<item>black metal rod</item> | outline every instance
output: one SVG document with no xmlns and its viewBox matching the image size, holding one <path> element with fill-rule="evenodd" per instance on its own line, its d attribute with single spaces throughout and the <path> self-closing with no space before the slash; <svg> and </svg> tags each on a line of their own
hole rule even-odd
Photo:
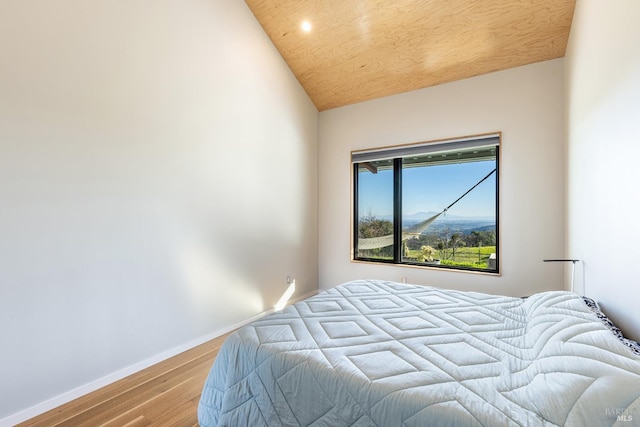
<svg viewBox="0 0 640 427">
<path fill-rule="evenodd" d="M 443 212 L 445 212 L 474 189 L 483 182 L 487 179 L 494 173 L 496 172 L 497 168 L 496 168 L 487 175 L 472 187 L 461 196 L 448 206 L 445 208 Z"/>
<path fill-rule="evenodd" d="M 402 171 L 402 158 L 397 158 L 393 160 L 394 174 L 394 252 L 394 263 L 401 263 L 403 255 L 402 248 Z"/>
</svg>

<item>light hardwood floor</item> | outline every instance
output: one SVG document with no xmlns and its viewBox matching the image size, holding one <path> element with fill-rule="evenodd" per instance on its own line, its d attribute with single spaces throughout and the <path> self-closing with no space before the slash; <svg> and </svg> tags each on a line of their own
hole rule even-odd
<svg viewBox="0 0 640 427">
<path fill-rule="evenodd" d="M 17 426 L 44 426 L 48 427 L 59 426 L 107 426 L 111 427 L 120 426 L 134 427 L 147 425 L 164 426 L 197 426 L 197 407 L 204 381 L 223 342 L 229 333 L 150 367 L 22 423 Z"/>
</svg>

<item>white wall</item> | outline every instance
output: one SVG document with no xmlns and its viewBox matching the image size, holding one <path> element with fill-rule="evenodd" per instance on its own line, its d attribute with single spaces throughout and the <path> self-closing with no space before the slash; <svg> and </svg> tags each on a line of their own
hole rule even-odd
<svg viewBox="0 0 640 427">
<path fill-rule="evenodd" d="M 640 34 L 640 3 L 636 0 L 619 0 L 612 2 L 602 2 L 598 0 L 582 0 L 577 2 L 565 63 L 566 69 L 567 150 L 568 156 L 567 178 L 568 198 L 567 233 L 567 255 L 583 260 L 577 266 L 576 282 L 578 290 L 598 300 L 606 314 L 631 338 L 640 339 L 640 315 L 637 307 L 640 296 L 639 244 L 640 240 Z"/>
<path fill-rule="evenodd" d="M 227 328 L 273 306 L 285 289 L 287 274 L 297 281 L 296 297 L 317 289 L 317 111 L 243 1 L 218 0 L 158 1 L 148 0 L 63 0 L 55 1 L 4 1 L 0 3 L 0 288 L 0 419 L 174 347 Z"/>
<path fill-rule="evenodd" d="M 410 282 L 443 287 L 511 295 L 524 295 L 539 291 L 563 288 L 563 266 L 542 263 L 542 259 L 562 256 L 564 249 L 564 213 L 563 88 L 563 59 L 557 59 L 332 110 L 321 112 L 319 121 L 320 199 L 319 231 L 320 239 L 320 288 L 328 288 L 354 278 L 375 278 L 399 281 L 404 277 Z M 352 150 L 470 135 L 497 131 L 503 131 L 501 175 L 501 277 L 478 274 L 356 263 L 350 262 L 351 179 L 350 154 Z"/>
</svg>

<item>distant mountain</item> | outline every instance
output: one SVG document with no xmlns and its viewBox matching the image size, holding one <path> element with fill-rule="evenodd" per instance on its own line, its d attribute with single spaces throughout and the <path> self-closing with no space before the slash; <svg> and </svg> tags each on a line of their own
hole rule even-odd
<svg viewBox="0 0 640 427">
<path fill-rule="evenodd" d="M 424 220 L 432 217 L 439 212 L 430 211 L 428 212 L 420 212 L 410 215 L 404 215 L 403 218 L 410 220 Z M 446 220 L 447 219 L 453 220 L 466 219 L 463 217 L 454 215 L 446 214 Z M 445 216 L 445 214 L 443 214 L 436 220 L 442 220 Z"/>
<path fill-rule="evenodd" d="M 467 216 L 453 215 L 448 213 L 444 213 L 434 221 L 436 222 L 453 221 L 495 221 L 495 217 L 481 216 Z M 439 212 L 430 211 L 428 212 L 420 212 L 409 215 L 404 215 L 403 218 L 404 221 L 414 224 L 432 217 Z M 382 215 L 378 217 L 384 220 L 393 221 L 393 215 Z"/>
<path fill-rule="evenodd" d="M 436 221 L 493 221 L 496 219 L 494 217 L 480 216 L 466 216 L 454 215 L 447 213 L 445 213 L 436 219 Z M 428 212 L 420 212 L 410 215 L 404 215 L 403 218 L 404 220 L 408 220 L 415 221 L 413 220 L 421 221 L 432 217 L 439 212 L 430 211 Z"/>
</svg>

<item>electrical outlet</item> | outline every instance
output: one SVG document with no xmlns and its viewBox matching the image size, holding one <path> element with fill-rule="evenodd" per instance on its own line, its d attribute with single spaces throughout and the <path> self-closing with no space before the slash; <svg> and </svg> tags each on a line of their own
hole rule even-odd
<svg viewBox="0 0 640 427">
<path fill-rule="evenodd" d="M 291 277 L 288 275 L 286 279 L 287 284 L 290 284 L 291 282 Z"/>
<path fill-rule="evenodd" d="M 407 277 L 405 276 L 402 277 L 402 282 L 406 284 L 407 282 Z"/>
</svg>

